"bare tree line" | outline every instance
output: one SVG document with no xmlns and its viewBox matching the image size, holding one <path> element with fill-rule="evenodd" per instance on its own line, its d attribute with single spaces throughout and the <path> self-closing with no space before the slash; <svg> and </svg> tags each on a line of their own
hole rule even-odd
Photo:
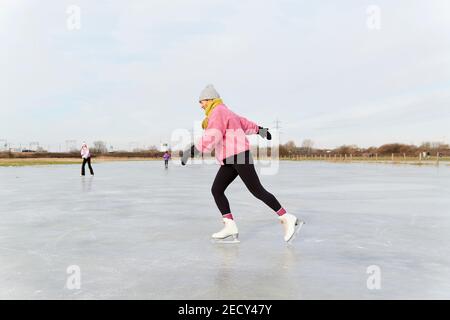
<svg viewBox="0 0 450 320">
<path fill-rule="evenodd" d="M 385 144 L 378 147 L 361 148 L 356 145 L 343 145 L 336 148 L 328 149 L 314 148 L 314 142 L 309 139 L 305 139 L 300 147 L 296 146 L 295 141 L 288 141 L 287 143 L 280 145 L 279 153 L 281 157 L 302 155 L 335 154 L 361 156 L 366 156 L 368 157 L 376 155 L 383 156 L 399 155 L 412 156 L 417 156 L 423 152 L 435 155 L 438 153 L 443 156 L 450 156 L 450 145 L 440 142 L 424 142 L 418 146 L 409 144 L 393 143 Z"/>
<path fill-rule="evenodd" d="M 343 145 L 336 148 L 326 149 L 314 147 L 314 141 L 310 139 L 305 139 L 298 147 L 295 142 L 291 140 L 284 144 L 279 145 L 279 157 L 319 155 L 352 155 L 356 157 L 389 156 L 393 155 L 410 156 L 416 157 L 423 153 L 427 153 L 434 156 L 438 153 L 442 156 L 450 156 L 450 149 L 449 145 L 441 142 L 424 142 L 418 146 L 409 144 L 393 143 L 385 144 L 378 147 L 361 148 L 356 145 Z M 131 151 L 119 150 L 113 151 L 108 149 L 106 142 L 98 140 L 93 142 L 90 148 L 91 152 L 94 156 L 133 157 L 161 157 L 163 153 L 155 146 L 151 146 L 144 149 L 140 148 L 136 148 Z M 41 148 L 35 152 L 26 153 L 0 152 L 0 158 L 6 158 L 10 157 L 17 158 L 24 158 L 43 157 L 56 158 L 79 157 L 79 150 L 74 149 L 69 152 L 47 152 Z M 269 147 L 267 154 L 270 155 L 271 151 Z M 171 150 L 176 154 L 178 150 Z"/>
</svg>

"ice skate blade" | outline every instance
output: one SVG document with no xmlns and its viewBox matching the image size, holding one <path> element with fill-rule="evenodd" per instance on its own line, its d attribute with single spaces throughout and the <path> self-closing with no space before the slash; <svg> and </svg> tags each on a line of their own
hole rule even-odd
<svg viewBox="0 0 450 320">
<path fill-rule="evenodd" d="M 217 239 L 213 239 L 210 241 L 214 244 L 239 244 L 240 242 L 240 240 L 231 240 Z"/>
<path fill-rule="evenodd" d="M 297 220 L 296 224 L 295 225 L 295 230 L 293 234 L 289 240 L 285 242 L 289 245 L 293 245 L 292 244 L 294 240 L 297 236 L 300 231 L 300 230 L 305 223 L 305 222 L 301 220 Z"/>
<path fill-rule="evenodd" d="M 211 239 L 212 243 L 221 244 L 235 244 L 240 243 L 240 240 L 238 240 L 238 235 L 232 235 L 225 238 L 219 239 L 221 238 L 213 238 Z"/>
</svg>

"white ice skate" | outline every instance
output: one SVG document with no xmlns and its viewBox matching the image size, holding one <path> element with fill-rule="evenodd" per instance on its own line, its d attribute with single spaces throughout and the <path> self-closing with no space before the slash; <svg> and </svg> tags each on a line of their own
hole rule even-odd
<svg viewBox="0 0 450 320">
<path fill-rule="evenodd" d="M 291 214 L 287 213 L 279 217 L 281 224 L 283 224 L 284 228 L 284 240 L 288 243 L 290 244 L 295 238 L 304 223 L 304 221 L 300 220 L 295 216 Z"/>
<path fill-rule="evenodd" d="M 212 238 L 215 243 L 239 243 L 238 236 L 238 229 L 236 223 L 232 220 L 227 218 L 223 218 L 223 223 L 225 224 L 224 228 L 220 231 L 212 235 Z"/>
</svg>

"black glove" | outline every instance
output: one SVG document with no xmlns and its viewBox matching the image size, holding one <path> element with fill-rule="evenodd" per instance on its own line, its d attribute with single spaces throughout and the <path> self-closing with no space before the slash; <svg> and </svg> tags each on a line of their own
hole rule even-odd
<svg viewBox="0 0 450 320">
<path fill-rule="evenodd" d="M 193 144 L 189 148 L 182 153 L 181 162 L 181 163 L 183 166 L 186 165 L 187 161 L 188 161 L 189 157 L 192 158 L 196 155 L 200 153 L 199 152 L 195 147 Z"/>
<path fill-rule="evenodd" d="M 268 128 L 264 128 L 260 126 L 259 127 L 258 133 L 262 138 L 266 138 L 267 140 L 271 140 L 272 138 L 271 133 L 267 130 L 269 130 Z"/>
</svg>

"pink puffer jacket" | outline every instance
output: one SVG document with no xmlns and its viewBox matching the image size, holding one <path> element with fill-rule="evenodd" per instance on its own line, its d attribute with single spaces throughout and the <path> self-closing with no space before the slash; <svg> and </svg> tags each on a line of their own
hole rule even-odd
<svg viewBox="0 0 450 320">
<path fill-rule="evenodd" d="M 249 150 L 250 146 L 246 135 L 258 133 L 259 128 L 258 125 L 251 121 L 234 113 L 223 104 L 221 104 L 214 108 L 209 117 L 208 121 L 208 125 L 203 135 L 195 145 L 200 152 L 209 153 L 215 148 L 215 155 L 217 160 L 222 164 L 224 159 L 239 153 Z"/>
</svg>

